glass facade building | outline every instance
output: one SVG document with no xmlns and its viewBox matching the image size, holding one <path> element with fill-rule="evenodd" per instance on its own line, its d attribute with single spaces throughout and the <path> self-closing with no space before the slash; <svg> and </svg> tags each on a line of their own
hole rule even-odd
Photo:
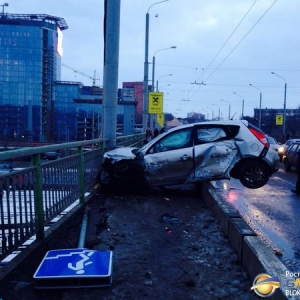
<svg viewBox="0 0 300 300">
<path fill-rule="evenodd" d="M 54 87 L 53 82 L 60 79 L 60 68 L 61 62 L 60 43 L 61 31 L 69 28 L 62 18 L 45 15 L 1 14 L 0 17 L 0 138 L 4 140 L 17 139 L 23 139 L 41 141 L 52 140 L 54 123 L 53 117 Z"/>
<path fill-rule="evenodd" d="M 84 86 L 79 82 L 61 81 L 61 66 L 62 44 L 61 39 L 62 31 L 69 28 L 63 18 L 46 15 L 8 14 L 2 13 L 0 17 L 0 142 L 22 140 L 37 142 L 64 142 L 97 138 L 101 137 L 103 89 L 97 86 Z M 134 133 L 135 118 L 137 102 L 132 88 L 127 87 L 118 91 L 117 122 L 117 131 L 121 134 L 128 135 Z"/>
</svg>

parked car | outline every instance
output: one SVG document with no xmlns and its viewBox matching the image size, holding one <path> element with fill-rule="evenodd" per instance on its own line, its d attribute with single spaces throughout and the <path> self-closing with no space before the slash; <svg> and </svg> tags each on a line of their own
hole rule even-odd
<svg viewBox="0 0 300 300">
<path fill-rule="evenodd" d="M 280 161 L 283 161 L 286 154 L 286 151 L 289 146 L 293 143 L 300 143 L 300 139 L 290 139 L 285 142 L 287 143 L 285 143 L 279 147 L 278 152 L 278 153 L 280 157 Z"/>
<path fill-rule="evenodd" d="M 297 152 L 300 151 L 300 141 L 298 142 L 294 142 L 288 146 L 283 159 L 284 167 L 286 171 L 290 171 L 292 167 L 293 168 L 296 167 L 297 163 L 298 156 Z"/>
<path fill-rule="evenodd" d="M 146 184 L 152 186 L 163 186 L 186 183 L 190 183 L 233 178 L 238 178 L 245 187 L 253 189 L 260 188 L 268 182 L 269 178 L 279 167 L 279 156 L 270 146 L 266 136 L 261 130 L 244 120 L 230 120 L 228 121 L 214 121 L 197 123 L 180 126 L 161 134 L 141 148 L 131 147 L 122 147 L 106 152 L 103 157 L 103 170 L 101 174 L 101 185 L 116 185 L 120 184 L 125 186 L 140 187 Z"/>
<path fill-rule="evenodd" d="M 273 148 L 278 154 L 278 151 L 282 144 L 277 141 L 274 137 L 268 136 L 267 137 L 267 138 L 271 148 Z"/>
</svg>

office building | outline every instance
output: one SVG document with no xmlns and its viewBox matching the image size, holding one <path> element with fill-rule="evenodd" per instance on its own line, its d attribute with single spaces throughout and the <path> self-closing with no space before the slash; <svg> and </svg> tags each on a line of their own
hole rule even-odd
<svg viewBox="0 0 300 300">
<path fill-rule="evenodd" d="M 4 141 L 19 140 L 46 142 L 63 142 L 97 138 L 102 136 L 101 132 L 103 89 L 96 86 L 85 86 L 80 82 L 63 81 L 61 77 L 62 37 L 62 31 L 67 29 L 68 25 L 63 18 L 42 14 L 13 14 L 1 13 L 0 18 L 0 140 Z M 130 88 L 118 91 L 117 123 L 119 134 L 134 134 L 135 113 L 137 102 Z"/>
<path fill-rule="evenodd" d="M 67 24 L 63 18 L 51 16 L 43 14 L 0 14 L 0 139 L 21 139 L 41 141 L 52 140 L 52 136 L 54 124 L 53 116 L 54 96 L 54 87 L 53 82 L 60 79 L 60 71 L 62 50 L 61 43 L 62 31 L 68 28 Z"/>
</svg>

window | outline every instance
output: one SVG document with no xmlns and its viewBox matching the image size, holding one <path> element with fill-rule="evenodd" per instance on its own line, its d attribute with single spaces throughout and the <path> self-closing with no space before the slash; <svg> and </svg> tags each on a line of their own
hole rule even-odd
<svg viewBox="0 0 300 300">
<path fill-rule="evenodd" d="M 192 143 L 191 142 L 191 136 L 192 128 L 188 128 L 186 129 L 180 130 L 173 132 L 161 139 L 151 148 L 149 152 L 152 153 L 162 152 L 180 149 L 184 148 L 191 147 Z"/>
<path fill-rule="evenodd" d="M 234 125 L 214 126 L 216 125 L 209 126 L 205 125 L 207 126 L 196 126 L 195 139 L 195 145 L 200 144 L 214 142 L 227 139 L 233 139 L 238 133 L 240 128 L 238 125 Z"/>
<path fill-rule="evenodd" d="M 223 128 L 205 128 L 199 127 L 201 128 L 197 128 L 197 143 L 204 143 L 213 142 L 227 137 L 226 133 Z"/>
</svg>

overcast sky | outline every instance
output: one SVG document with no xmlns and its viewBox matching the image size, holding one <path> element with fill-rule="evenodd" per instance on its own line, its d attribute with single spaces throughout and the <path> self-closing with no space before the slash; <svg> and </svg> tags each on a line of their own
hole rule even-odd
<svg viewBox="0 0 300 300">
<path fill-rule="evenodd" d="M 300 58 L 300 39 L 299 35 L 300 21 L 300 0 L 170 0 L 150 7 L 149 64 L 149 79 L 152 79 L 152 59 L 155 54 L 155 85 L 158 78 L 159 91 L 164 92 L 164 104 L 165 112 L 170 112 L 179 117 L 185 117 L 188 112 L 195 111 L 210 116 L 217 116 L 220 109 L 222 118 L 228 118 L 230 104 L 231 117 L 234 113 L 236 118 L 240 118 L 242 110 L 242 99 L 244 99 L 244 115 L 253 116 L 253 108 L 259 108 L 260 90 L 262 94 L 262 108 L 283 108 L 284 98 L 284 84 L 287 83 L 286 109 L 297 109 L 300 105 Z M 64 54 L 62 63 L 93 77 L 96 70 L 97 84 L 103 86 L 103 18 L 104 0 L 75 1 L 71 0 L 6 0 L 9 4 L 4 11 L 10 13 L 36 13 L 53 15 L 64 18 L 70 28 L 64 31 L 63 42 Z M 119 88 L 124 81 L 143 81 L 145 48 L 145 24 L 146 14 L 150 6 L 160 0 L 121 0 L 120 50 L 119 55 Z M 62 80 L 79 81 L 91 86 L 92 80 L 62 66 Z M 175 45 L 177 49 L 165 49 Z M 195 81 L 206 85 L 194 85 Z M 272 71 L 280 76 L 272 75 Z"/>
</svg>

